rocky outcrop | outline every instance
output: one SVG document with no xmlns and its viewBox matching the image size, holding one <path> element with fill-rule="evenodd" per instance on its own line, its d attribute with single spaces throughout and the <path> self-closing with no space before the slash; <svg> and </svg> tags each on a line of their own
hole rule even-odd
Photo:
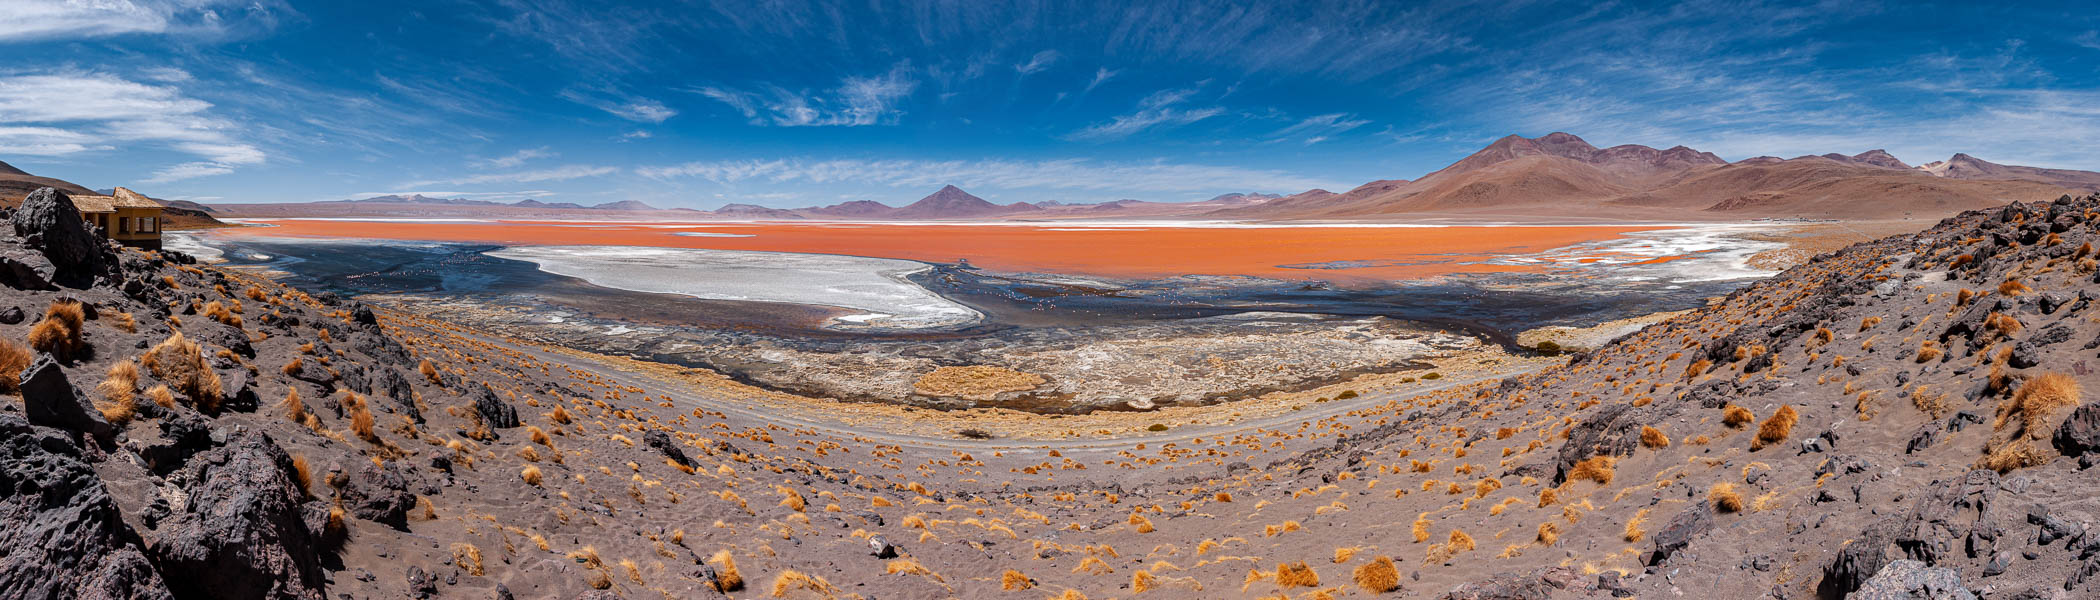
<svg viewBox="0 0 2100 600">
<path fill-rule="evenodd" d="M 136 534 L 126 525 L 104 485 L 81 455 L 82 449 L 58 431 L 35 427 L 20 417 L 0 413 L 0 524 L 0 588 L 0 597 L 32 599 L 99 598 L 173 599 L 159 573 L 140 549 Z"/>
<path fill-rule="evenodd" d="M 32 192 L 14 212 L 11 221 L 14 235 L 22 238 L 26 247 L 40 251 L 41 255 L 51 266 L 51 271 L 42 275 L 50 281 L 70 287 L 85 287 L 93 284 L 96 278 L 109 272 L 115 261 L 105 239 L 89 231 L 77 208 L 66 194 L 52 188 L 43 188 Z M 27 265 L 33 270 L 42 271 L 35 265 Z"/>
<path fill-rule="evenodd" d="M 71 383 L 58 363 L 51 355 L 39 353 L 33 363 L 22 372 L 20 386 L 26 415 L 32 424 L 86 433 L 100 440 L 109 440 L 116 430 Z"/>
<path fill-rule="evenodd" d="M 385 524 L 398 529 L 406 530 L 409 511 L 415 506 L 416 498 L 408 489 L 407 481 L 395 463 L 389 463 L 384 469 L 367 463 L 350 475 L 341 495 L 342 505 L 357 517 Z"/>
<path fill-rule="evenodd" d="M 651 430 L 644 435 L 644 443 L 664 454 L 667 458 L 682 466 L 693 467 L 691 459 L 678 447 L 673 439 L 667 434 L 661 431 Z"/>
<path fill-rule="evenodd" d="M 292 459 L 266 435 L 251 430 L 236 433 L 225 446 L 193 458 L 186 473 L 190 482 L 185 511 L 161 526 L 151 549 L 171 588 L 183 596 L 234 599 L 322 599 L 324 586 L 319 549 L 306 524 L 298 487 L 292 482 Z"/>
<path fill-rule="evenodd" d="M 477 384 L 475 395 L 475 410 L 488 427 L 499 429 L 519 427 L 520 423 L 515 407 L 503 401 L 487 386 Z"/>
<path fill-rule="evenodd" d="M 1911 560 L 1900 560 L 1889 563 L 1847 598 L 1851 600 L 1907 600 L 1918 599 L 1941 600 L 1975 600 L 1977 596 L 1962 585 L 1959 573 L 1949 568 L 1929 568 L 1923 563 Z"/>
</svg>

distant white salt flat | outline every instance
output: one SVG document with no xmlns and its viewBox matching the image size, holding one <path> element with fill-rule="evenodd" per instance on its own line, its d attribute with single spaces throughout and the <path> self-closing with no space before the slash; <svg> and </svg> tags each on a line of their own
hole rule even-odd
<svg viewBox="0 0 2100 600">
<path fill-rule="evenodd" d="M 196 234 L 184 232 L 168 232 L 163 234 L 163 248 L 180 252 L 190 255 L 203 262 L 212 263 L 224 262 L 224 251 L 203 243 Z"/>
<path fill-rule="evenodd" d="M 778 252 L 613 246 L 524 246 L 491 251 L 487 255 L 535 263 L 541 271 L 578 278 L 603 287 L 643 292 L 680 294 L 703 299 L 761 301 L 837 307 L 861 312 L 834 319 L 833 328 L 927 329 L 966 325 L 980 320 L 983 315 L 915 284 L 904 277 L 932 268 L 926 264 L 904 260 Z"/>
<path fill-rule="evenodd" d="M 755 237 L 755 234 L 741 234 L 714 232 L 675 232 L 670 235 L 686 237 L 734 238 L 744 238 Z"/>
<path fill-rule="evenodd" d="M 1608 269 L 1619 279 L 1635 281 L 1664 281 L 1677 284 L 1768 277 L 1777 272 L 1750 267 L 1747 260 L 1757 253 L 1784 248 L 1784 243 L 1748 239 L 1743 235 L 1780 226 L 1764 224 L 1707 224 L 1652 231 L 1630 232 L 1619 238 L 1589 242 L 1528 254 L 1510 256 L 1486 261 L 1490 264 L 1538 266 L 1577 269 Z"/>
</svg>

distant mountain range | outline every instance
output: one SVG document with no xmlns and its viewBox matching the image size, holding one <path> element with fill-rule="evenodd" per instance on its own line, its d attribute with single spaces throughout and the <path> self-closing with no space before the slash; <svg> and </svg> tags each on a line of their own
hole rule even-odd
<svg viewBox="0 0 2100 600">
<path fill-rule="evenodd" d="M 1378 220 L 1437 217 L 1474 218 L 1595 218 L 1634 220 L 1673 219 L 1723 220 L 1762 217 L 1853 218 L 1938 217 L 1965 210 L 2100 190 L 2100 172 L 1995 164 L 1963 153 L 1915 167 L 1882 150 L 1785 158 L 1762 156 L 1734 162 L 1682 145 L 1661 149 L 1633 144 L 1599 148 L 1572 134 L 1557 132 L 1534 138 L 1509 135 L 1441 169 L 1415 179 L 1376 180 L 1340 193 L 1315 188 L 1287 196 L 1233 192 L 1199 202 L 1157 202 L 1127 199 L 1097 204 L 1067 204 L 1058 202 L 995 204 L 950 184 L 904 207 L 864 199 L 819 207 L 781 208 L 733 203 L 714 210 L 661 209 L 633 199 L 589 205 L 528 199 L 511 203 L 418 195 L 397 195 L 306 203 L 204 205 L 169 201 L 171 207 L 229 217 L 342 216 L 433 216 L 516 218 L 594 218 L 617 212 L 628 218 L 773 220 L 868 220 L 872 221 L 1122 219 Z M 19 198 L 37 187 L 50 186 L 82 194 L 88 189 L 60 180 L 37 177 L 0 162 L 0 198 Z"/>
</svg>

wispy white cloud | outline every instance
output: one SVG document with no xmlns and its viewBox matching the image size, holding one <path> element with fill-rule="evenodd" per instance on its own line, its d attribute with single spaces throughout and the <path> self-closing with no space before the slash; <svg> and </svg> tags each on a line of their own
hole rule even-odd
<svg viewBox="0 0 2100 600">
<path fill-rule="evenodd" d="M 1015 70 L 1023 76 L 1030 75 L 1047 69 L 1054 65 L 1060 58 L 1060 53 L 1055 50 L 1043 50 L 1033 55 L 1028 62 L 1015 65 Z"/>
<path fill-rule="evenodd" d="M 504 169 L 516 168 L 526 162 L 535 159 L 552 157 L 557 155 L 548 147 L 521 149 L 509 155 L 495 158 L 473 161 L 473 165 L 481 168 Z"/>
<path fill-rule="evenodd" d="M 249 28 L 272 28 L 280 18 L 292 13 L 279 0 L 8 0 L 0 3 L 0 43 L 102 37 L 139 34 L 197 35 L 218 36 Z"/>
<path fill-rule="evenodd" d="M 1333 113 L 1309 117 L 1289 126 L 1283 128 L 1271 134 L 1270 141 L 1278 142 L 1295 140 L 1307 145 L 1315 144 L 1329 139 L 1333 136 L 1356 129 L 1370 123 L 1369 119 L 1359 119 L 1345 113 Z"/>
<path fill-rule="evenodd" d="M 1082 93 L 1090 92 L 1104 83 L 1118 75 L 1120 71 L 1102 67 L 1097 69 L 1095 75 L 1085 87 Z"/>
<path fill-rule="evenodd" d="M 157 170 L 147 181 L 164 182 L 233 172 L 235 167 L 265 163 L 266 152 L 238 138 L 235 124 L 208 114 L 212 104 L 188 96 L 175 86 L 142 84 L 105 73 L 67 71 L 55 73 L 0 77 L 0 143 L 8 146 L 7 151 L 54 156 L 139 145 L 154 145 L 202 159 Z"/>
<path fill-rule="evenodd" d="M 553 191 L 541 190 L 478 192 L 443 190 L 423 190 L 406 189 L 386 192 L 359 192 L 335 197 L 321 198 L 327 200 L 350 199 L 354 200 L 385 196 L 412 196 L 419 195 L 432 198 L 460 198 L 486 200 L 498 200 L 536 198 L 542 198 L 555 195 Z"/>
<path fill-rule="evenodd" d="M 619 170 L 615 167 L 583 165 L 567 165 L 546 169 L 474 175 L 455 178 L 417 181 L 403 184 L 403 187 L 424 187 L 434 185 L 476 185 L 498 183 L 532 183 L 570 180 L 608 175 Z"/>
<path fill-rule="evenodd" d="M 1227 189 L 1246 189 L 1295 192 L 1316 187 L 1335 187 L 1338 183 L 1275 170 L 1160 162 L 1118 163 L 1076 159 L 1040 161 L 1008 160 L 950 161 L 902 160 L 834 160 L 778 159 L 692 162 L 678 165 L 635 169 L 638 175 L 659 180 L 697 178 L 723 184 L 751 181 L 778 183 L 832 184 L 842 183 L 921 187 L 950 184 L 1001 189 L 1053 189 L 1119 192 L 1188 192 Z"/>
<path fill-rule="evenodd" d="M 1180 108 L 1176 107 L 1195 93 L 1196 89 L 1171 89 L 1157 92 L 1140 101 L 1136 112 L 1114 117 L 1108 121 L 1083 128 L 1064 137 L 1069 140 L 1107 140 L 1120 139 L 1157 127 L 1173 127 L 1190 124 L 1224 114 L 1224 109 L 1218 107 Z"/>
<path fill-rule="evenodd" d="M 560 96 L 565 99 L 601 110 L 627 120 L 645 123 L 661 123 L 678 114 L 676 111 L 653 99 L 614 93 L 596 93 L 573 89 L 561 91 Z"/>
<path fill-rule="evenodd" d="M 730 106 L 754 125 L 794 126 L 862 126 L 894 123 L 904 113 L 900 105 L 913 94 L 918 85 L 909 66 L 900 64 L 884 74 L 873 76 L 848 76 L 828 96 L 792 91 L 776 86 L 764 86 L 763 91 L 749 91 L 719 86 L 696 87 L 688 90 Z"/>
</svg>

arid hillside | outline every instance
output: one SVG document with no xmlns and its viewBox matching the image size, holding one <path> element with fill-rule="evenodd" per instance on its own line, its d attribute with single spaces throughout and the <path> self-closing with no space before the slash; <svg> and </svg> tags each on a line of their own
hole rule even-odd
<svg viewBox="0 0 2100 600">
<path fill-rule="evenodd" d="M 2100 594 L 2097 482 L 2085 472 L 2100 456 L 2100 406 L 2089 401 L 2100 322 L 2094 321 L 2100 196 L 1966 212 L 1926 231 L 1849 247 L 1561 362 L 1501 379 L 1449 381 L 1432 369 L 1408 374 L 1411 393 L 1356 386 L 1263 413 L 1252 404 L 1064 418 L 979 410 L 948 413 L 800 398 L 739 385 L 710 372 L 601 357 L 497 338 L 158 254 L 116 248 L 87 236 L 60 193 L 37 192 L 0 227 L 0 295 L 0 448 L 0 596 L 31 598 L 659 598 L 1596 598 L 1619 597 L 1810 598 L 2078 598 Z"/>
</svg>

